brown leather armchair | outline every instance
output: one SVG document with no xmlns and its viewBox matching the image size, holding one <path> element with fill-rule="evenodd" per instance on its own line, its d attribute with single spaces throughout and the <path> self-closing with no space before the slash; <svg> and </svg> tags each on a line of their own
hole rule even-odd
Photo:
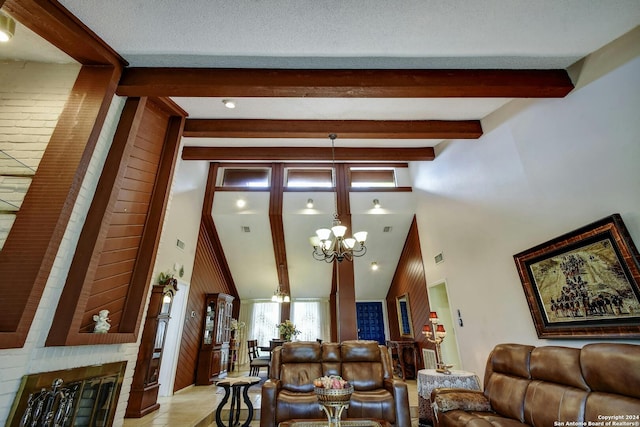
<svg viewBox="0 0 640 427">
<path fill-rule="evenodd" d="M 322 419 L 326 416 L 319 406 L 312 384 L 313 379 L 323 376 L 340 375 L 354 386 L 354 392 L 351 397 L 350 406 L 346 413 L 346 418 L 375 418 L 387 420 L 390 424 L 400 427 L 411 425 L 406 382 L 393 378 L 391 363 L 387 349 L 374 341 L 354 341 L 340 343 L 297 342 L 285 343 L 272 353 L 271 377 L 262 387 L 260 427 L 274 427 L 283 421 L 297 418 L 308 419 Z"/>
</svg>

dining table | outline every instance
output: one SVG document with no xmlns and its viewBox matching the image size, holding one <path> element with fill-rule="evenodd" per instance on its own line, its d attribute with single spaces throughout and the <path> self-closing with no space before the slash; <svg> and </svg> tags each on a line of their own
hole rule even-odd
<svg viewBox="0 0 640 427">
<path fill-rule="evenodd" d="M 282 345 L 287 340 L 279 339 L 274 339 L 270 340 L 269 346 L 258 346 L 258 349 L 262 352 L 267 353 L 269 357 L 270 358 L 272 351 L 277 347 Z"/>
</svg>

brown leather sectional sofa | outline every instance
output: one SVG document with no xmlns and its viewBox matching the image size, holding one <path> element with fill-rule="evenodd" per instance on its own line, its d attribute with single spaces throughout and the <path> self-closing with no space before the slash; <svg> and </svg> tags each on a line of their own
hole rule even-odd
<svg viewBox="0 0 640 427">
<path fill-rule="evenodd" d="M 353 341 L 338 343 L 298 342 L 285 343 L 274 350 L 272 354 L 270 379 L 262 386 L 260 427 L 275 427 L 281 422 L 292 419 L 326 419 L 326 416 L 319 406 L 312 383 L 315 378 L 332 375 L 340 375 L 354 386 L 354 391 L 351 397 L 350 406 L 346 412 L 346 418 L 369 418 L 382 419 L 398 427 L 407 427 L 411 425 L 407 386 L 405 382 L 393 378 L 391 362 L 387 348 L 374 341 Z"/>
<path fill-rule="evenodd" d="M 635 426 L 640 422 L 640 345 L 613 343 L 586 344 L 582 349 L 554 346 L 535 347 L 517 344 L 501 344 L 495 347 L 488 359 L 484 380 L 484 392 L 455 389 L 435 389 L 430 398 L 434 408 L 436 427 L 464 426 L 477 427 L 530 425 L 536 427 L 605 426 Z"/>
</svg>

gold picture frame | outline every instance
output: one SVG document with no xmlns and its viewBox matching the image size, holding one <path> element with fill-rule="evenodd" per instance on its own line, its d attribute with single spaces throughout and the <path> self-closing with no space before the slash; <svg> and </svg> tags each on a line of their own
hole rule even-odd
<svg viewBox="0 0 640 427">
<path fill-rule="evenodd" d="M 607 217 L 517 254 L 514 258 L 537 333 L 539 338 L 640 338 L 640 257 L 619 213 Z"/>
</svg>

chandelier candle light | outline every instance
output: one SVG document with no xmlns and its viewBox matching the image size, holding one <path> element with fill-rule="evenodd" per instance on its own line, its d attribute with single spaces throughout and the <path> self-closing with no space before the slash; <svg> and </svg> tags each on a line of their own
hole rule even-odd
<svg viewBox="0 0 640 427">
<path fill-rule="evenodd" d="M 429 319 L 430 325 L 426 324 L 423 326 L 422 333 L 426 336 L 428 341 L 435 344 L 437 357 L 436 371 L 445 374 L 451 374 L 450 368 L 454 365 L 448 365 L 443 362 L 441 348 L 441 344 L 447 334 L 444 327 L 441 323 L 440 325 L 438 316 L 436 312 L 432 311 L 429 315 Z"/>
<path fill-rule="evenodd" d="M 283 291 L 281 285 L 282 284 L 279 284 L 271 299 L 272 302 L 283 303 L 288 303 L 290 302 L 290 298 L 289 294 Z M 283 279 L 284 275 L 283 268 L 284 267 L 281 263 L 280 268 L 280 283 Z"/>
<path fill-rule="evenodd" d="M 282 290 L 280 286 L 278 286 L 278 287 L 271 299 L 273 302 L 282 303 L 289 303 L 290 301 L 290 296 L 283 291 Z"/>
<path fill-rule="evenodd" d="M 330 263 L 336 260 L 340 262 L 346 259 L 351 262 L 354 257 L 358 257 L 363 256 L 366 252 L 365 242 L 367 237 L 367 231 L 362 231 L 354 233 L 353 237 L 345 237 L 347 229 L 347 227 L 342 225 L 339 219 L 337 211 L 337 202 L 331 229 L 323 228 L 316 230 L 316 235 L 309 238 L 309 240 L 314 249 L 312 254 L 314 259 Z M 332 145 L 332 158 L 333 170 L 335 170 L 335 144 L 336 134 L 329 134 Z"/>
</svg>

